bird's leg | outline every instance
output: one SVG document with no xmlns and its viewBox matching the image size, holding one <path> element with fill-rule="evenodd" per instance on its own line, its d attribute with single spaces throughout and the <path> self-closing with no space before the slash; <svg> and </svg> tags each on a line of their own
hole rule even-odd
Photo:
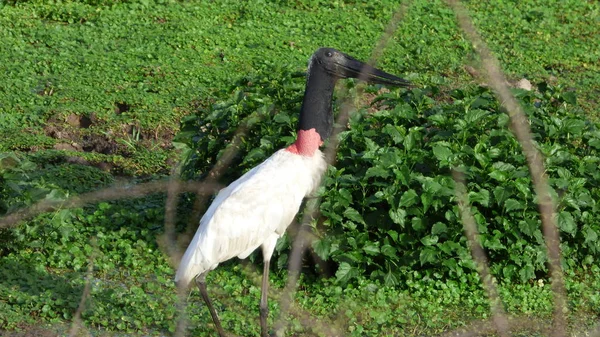
<svg viewBox="0 0 600 337">
<path fill-rule="evenodd" d="M 196 277 L 195 281 L 200 291 L 201 295 L 209 310 L 217 330 L 220 337 L 227 337 L 222 327 L 219 319 L 210 299 L 208 296 L 206 284 L 206 272 Z"/>
<path fill-rule="evenodd" d="M 263 277 L 262 282 L 261 297 L 259 309 L 260 313 L 261 337 L 269 337 L 267 325 L 267 318 L 269 310 L 268 307 L 268 299 L 269 275 L 269 267 L 270 261 L 265 259 L 264 264 Z"/>
</svg>

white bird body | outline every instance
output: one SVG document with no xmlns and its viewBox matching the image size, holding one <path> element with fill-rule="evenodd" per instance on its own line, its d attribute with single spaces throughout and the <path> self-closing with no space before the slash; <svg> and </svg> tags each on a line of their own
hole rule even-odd
<svg viewBox="0 0 600 337">
<path fill-rule="evenodd" d="M 186 286 L 198 275 L 216 268 L 219 263 L 237 256 L 242 260 L 262 245 L 264 259 L 270 259 L 277 241 L 284 233 L 298 211 L 304 197 L 315 191 L 326 168 L 326 164 L 322 152 L 317 149 L 312 156 L 299 155 L 287 149 L 281 149 L 266 160 L 220 191 L 211 205 L 200 221 L 200 226 L 182 259 L 176 275 L 175 280 Z"/>
</svg>

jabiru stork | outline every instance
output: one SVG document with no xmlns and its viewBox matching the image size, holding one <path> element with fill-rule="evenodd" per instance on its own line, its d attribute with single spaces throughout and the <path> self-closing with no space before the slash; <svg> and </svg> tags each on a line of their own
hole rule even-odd
<svg viewBox="0 0 600 337">
<path fill-rule="evenodd" d="M 235 257 L 243 259 L 261 246 L 264 263 L 260 304 L 261 337 L 268 337 L 267 318 L 268 314 L 267 297 L 269 281 L 269 264 L 278 239 L 283 235 L 299 210 L 303 198 L 312 193 L 318 187 L 327 165 L 319 148 L 332 133 L 334 118 L 332 110 L 332 98 L 336 81 L 346 78 L 358 78 L 367 82 L 397 86 L 409 86 L 408 81 L 368 65 L 332 48 L 320 48 L 311 57 L 308 64 L 306 88 L 300 112 L 297 138 L 294 143 L 276 152 L 263 162 L 220 191 L 202 218 L 196 233 L 183 256 L 175 277 L 178 286 L 186 287 L 195 279 L 201 295 L 209 310 L 220 337 L 226 336 L 207 292 L 206 275 L 221 263 Z"/>
</svg>

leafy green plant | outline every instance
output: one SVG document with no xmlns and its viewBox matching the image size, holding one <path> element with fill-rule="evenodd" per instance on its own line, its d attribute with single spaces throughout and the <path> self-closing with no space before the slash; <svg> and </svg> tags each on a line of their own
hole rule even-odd
<svg viewBox="0 0 600 337">
<path fill-rule="evenodd" d="M 314 245 L 321 258 L 330 258 L 339 263 L 337 278 L 344 282 L 365 271 L 394 285 L 410 270 L 424 270 L 427 274 L 439 272 L 460 278 L 474 268 L 467 249 L 453 195 L 453 184 L 449 176 L 450 167 L 463 167 L 469 180 L 469 196 L 484 248 L 488 251 L 492 272 L 499 277 L 524 281 L 545 275 L 546 256 L 540 221 L 528 171 L 520 147 L 508 129 L 508 117 L 500 109 L 490 92 L 482 88 L 451 92 L 451 102 L 434 105 L 428 95 L 437 94 L 436 88 L 402 93 L 390 93 L 381 98 L 387 109 L 350 122 L 350 130 L 343 134 L 338 159 L 338 168 L 330 172 L 322 189 L 323 201 L 321 210 L 328 219 L 324 223 L 328 235 Z M 547 158 L 546 165 L 558 209 L 558 221 L 563 240 L 564 262 L 571 267 L 597 260 L 597 220 L 595 216 L 598 176 L 596 163 L 599 159 L 597 126 L 582 118 L 570 94 L 543 84 L 541 93 L 518 91 L 518 96 L 528 112 L 535 138 Z M 331 237 L 329 230 L 342 232 Z"/>
<path fill-rule="evenodd" d="M 345 283 L 365 273 L 390 285 L 401 284 L 409 270 L 421 270 L 426 274 L 439 273 L 461 280 L 474 270 L 454 200 L 453 182 L 449 174 L 452 167 L 462 167 L 469 180 L 469 196 L 483 244 L 492 262 L 491 270 L 498 277 L 523 281 L 545 276 L 545 246 L 528 170 L 520 146 L 508 129 L 508 117 L 500 108 L 492 93 L 485 88 L 471 88 L 442 93 L 438 87 L 385 93 L 374 101 L 384 108 L 373 113 L 360 112 L 350 119 L 349 130 L 341 133 L 336 167 L 331 167 L 319 192 L 322 198 L 321 211 L 326 220 L 314 227 L 321 239 L 312 244 L 319 258 L 337 263 L 336 279 Z M 578 264 L 588 265 L 598 258 L 596 204 L 598 173 L 598 132 L 595 125 L 581 118 L 572 93 L 542 83 L 539 92 L 515 91 L 531 118 L 535 138 L 547 158 L 546 163 L 555 198 L 559 206 L 559 223 L 567 265 L 574 267 Z M 229 101 L 221 102 L 189 119 L 178 139 L 192 149 L 183 172 L 204 175 L 217 160 L 226 142 L 243 123 L 252 126 L 238 146 L 237 161 L 232 164 L 239 169 L 228 171 L 225 180 L 231 180 L 263 159 L 277 148 L 292 141 L 294 118 L 284 113 L 298 108 L 300 84 L 284 72 L 277 82 L 244 79 L 237 84 Z M 432 98 L 444 96 L 446 101 L 440 104 Z M 265 119 L 254 125 L 257 115 Z M 298 84 L 291 87 L 286 81 Z"/>
<path fill-rule="evenodd" d="M 78 305 L 83 289 L 84 277 L 88 264 L 93 262 L 94 268 L 90 298 L 82 317 L 97 325 L 124 331 L 134 331 L 150 325 L 165 330 L 172 329 L 175 298 L 174 285 L 171 279 L 172 270 L 165 260 L 154 239 L 157 225 L 162 223 L 164 211 L 161 207 L 164 202 L 164 196 L 152 196 L 142 199 L 100 204 L 96 209 L 81 209 L 61 210 L 51 214 L 40 215 L 32 221 L 13 229 L 10 250 L 5 250 L 0 263 L 6 276 L 0 288 L 0 297 L 9 299 L 8 304 L 15 315 L 32 315 L 44 320 L 71 319 Z M 0 318 L 0 327 L 10 327 L 11 322 Z"/>
</svg>

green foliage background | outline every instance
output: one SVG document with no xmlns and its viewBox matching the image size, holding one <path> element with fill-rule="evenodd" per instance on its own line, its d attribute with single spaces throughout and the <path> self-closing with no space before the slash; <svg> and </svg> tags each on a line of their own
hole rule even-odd
<svg viewBox="0 0 600 337">
<path fill-rule="evenodd" d="M 322 238 L 312 245 L 320 259 L 336 261 L 337 280 L 345 283 L 361 275 L 367 275 L 388 285 L 402 285 L 411 271 L 421 271 L 431 277 L 456 278 L 466 282 L 467 275 L 476 270 L 467 246 L 454 195 L 454 185 L 450 175 L 450 168 L 457 167 L 466 172 L 470 197 L 484 248 L 488 251 L 493 272 L 498 278 L 525 282 L 547 274 L 545 245 L 528 169 L 520 146 L 509 130 L 507 117 L 488 88 L 473 87 L 445 92 L 434 86 L 426 89 L 396 90 L 377 97 L 378 112 L 370 113 L 363 109 L 350 120 L 349 130 L 341 133 L 336 166 L 330 168 L 320 192 L 323 220 L 313 225 Z M 564 266 L 568 268 L 589 267 L 599 258 L 597 206 L 599 171 L 600 130 L 597 125 L 586 120 L 577 106 L 574 93 L 541 83 L 538 92 L 514 90 L 531 121 L 535 140 L 547 159 L 545 163 L 558 211 L 558 223 L 563 235 Z M 177 140 L 192 148 L 183 171 L 189 176 L 201 176 L 210 170 L 240 124 L 254 126 L 239 145 L 238 159 L 233 164 L 243 172 L 264 161 L 274 150 L 292 142 L 297 118 L 300 102 L 285 97 L 300 97 L 303 79 L 285 71 L 271 70 L 282 75 L 276 81 L 258 78 L 243 78 L 233 90 L 232 97 L 188 119 Z M 240 175 L 227 173 L 225 182 Z"/>
<path fill-rule="evenodd" d="M 42 200 L 56 200 L 110 186 L 161 178 L 183 158 L 182 171 L 187 178 L 202 179 L 218 159 L 240 125 L 248 128 L 233 164 L 221 179 L 226 184 L 293 140 L 303 90 L 306 59 L 320 46 L 331 46 L 367 60 L 398 4 L 392 1 L 188 1 L 2 1 L 0 15 L 0 214 L 12 213 Z M 382 93 L 379 87 L 366 87 L 371 107 L 360 108 L 342 134 L 335 167 L 330 167 L 319 192 L 322 217 L 310 223 L 319 239 L 312 244 L 313 259 L 307 259 L 296 300 L 299 310 L 291 315 L 289 332 L 299 335 L 323 334 L 317 321 L 349 335 L 431 335 L 489 316 L 489 308 L 465 241 L 454 200 L 450 168 L 458 165 L 467 175 L 472 209 L 507 311 L 545 319 L 550 314 L 552 297 L 547 283 L 546 258 L 531 183 L 519 146 L 507 129 L 507 118 L 480 76 L 464 65 L 476 66 L 478 61 L 457 27 L 453 12 L 440 1 L 409 2 L 405 14 L 377 66 L 410 79 L 419 88 Z M 86 276 L 92 286 L 82 319 L 87 329 L 156 336 L 174 330 L 177 314 L 172 265 L 158 243 L 163 233 L 165 195 L 158 194 L 41 214 L 10 229 L 0 228 L 0 331 L 41 327 L 63 334 L 79 303 Z M 523 1 L 465 2 L 479 30 L 499 58 L 511 82 L 526 77 L 534 83 L 534 91 L 514 90 L 529 116 L 536 143 L 546 157 L 546 166 L 557 205 L 570 308 L 588 324 L 600 309 L 598 195 L 600 134 L 597 125 L 600 41 L 596 36 L 600 10 L 596 2 L 527 0 Z M 243 335 L 257 334 L 259 287 L 253 275 L 234 261 L 211 273 L 209 283 L 226 330 Z M 277 290 L 284 287 L 289 240 L 281 240 L 272 276 L 271 314 L 274 320 L 279 310 Z M 213 334 L 210 317 L 194 291 L 186 310 L 191 334 Z M 191 202 L 184 197 L 179 210 L 178 229 L 185 228 Z M 355 82 L 344 82 L 338 102 L 357 91 Z M 86 272 L 93 259 L 92 274 Z"/>
</svg>

